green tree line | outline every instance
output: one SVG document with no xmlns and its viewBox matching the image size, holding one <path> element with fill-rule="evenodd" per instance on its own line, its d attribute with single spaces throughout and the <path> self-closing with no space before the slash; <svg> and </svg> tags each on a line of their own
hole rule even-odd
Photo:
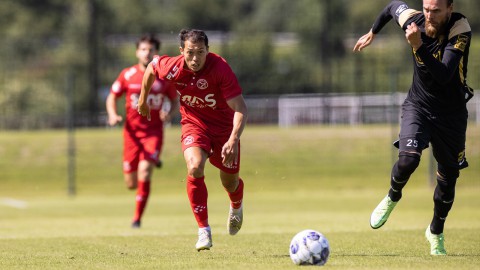
<svg viewBox="0 0 480 270">
<path fill-rule="evenodd" d="M 162 53 L 173 55 L 178 53 L 177 33 L 183 28 L 203 29 L 217 37 L 211 45 L 211 51 L 221 54 L 231 65 L 237 75 L 246 95 L 271 95 L 305 93 L 341 93 L 386 92 L 396 89 L 406 91 L 411 80 L 410 52 L 402 34 L 392 22 L 378 38 L 375 46 L 361 54 L 353 54 L 351 50 L 356 39 L 368 31 L 378 13 L 389 1 L 369 0 L 362 1 L 340 0 L 336 1 L 324 0 L 205 0 L 201 1 L 191 0 L 1 0 L 0 5 L 0 32 L 2 39 L 0 46 L 0 113 L 5 117 L 15 115 L 31 114 L 55 117 L 66 110 L 65 93 L 70 84 L 73 90 L 75 112 L 84 113 L 93 125 L 98 115 L 104 110 L 104 94 L 121 69 L 134 63 L 134 40 L 144 33 L 155 33 L 163 40 Z M 480 1 L 470 0 L 455 0 L 455 9 L 467 16 L 474 32 L 480 27 L 480 18 L 473 12 L 480 10 Z M 470 70 L 479 70 L 478 57 L 471 56 Z M 421 10 L 421 0 L 406 0 L 411 7 Z M 479 50 L 478 39 L 474 39 L 472 54 Z M 478 78 L 473 77 L 473 87 L 478 86 Z M 60 116 L 58 126 L 64 125 Z"/>
</svg>

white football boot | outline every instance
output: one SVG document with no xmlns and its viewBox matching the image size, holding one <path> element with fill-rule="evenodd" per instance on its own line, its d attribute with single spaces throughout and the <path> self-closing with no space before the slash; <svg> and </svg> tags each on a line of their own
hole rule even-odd
<svg viewBox="0 0 480 270">
<path fill-rule="evenodd" d="M 235 209 L 230 206 L 229 214 L 227 222 L 227 226 L 229 234 L 232 235 L 236 235 L 241 228 L 242 227 L 243 219 L 243 203 L 240 208 L 236 209 Z"/>
<path fill-rule="evenodd" d="M 197 251 L 205 250 L 209 250 L 212 246 L 212 240 L 211 231 L 209 227 L 207 228 L 199 228 L 198 233 L 198 240 L 196 244 L 196 247 Z"/>
</svg>

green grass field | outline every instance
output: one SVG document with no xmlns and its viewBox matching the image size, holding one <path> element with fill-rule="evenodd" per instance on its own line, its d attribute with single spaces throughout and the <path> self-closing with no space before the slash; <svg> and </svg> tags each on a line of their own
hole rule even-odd
<svg viewBox="0 0 480 270">
<path fill-rule="evenodd" d="M 480 269 L 480 164 L 480 126 L 471 125 L 468 130 L 467 156 L 471 167 L 462 171 L 457 187 L 456 201 L 447 221 L 445 233 L 448 257 L 432 257 L 423 234 L 432 217 L 433 191 L 429 184 L 429 154 L 426 150 L 420 166 L 405 189 L 403 198 L 384 227 L 373 231 L 368 224 L 370 213 L 387 192 L 390 170 L 395 154 L 391 142 L 398 131 L 390 126 L 321 126 L 284 129 L 275 127 L 247 126 L 242 139 L 242 177 L 245 181 L 245 222 L 240 234 L 233 237 L 226 233 L 228 198 L 221 186 L 217 171 L 209 164 L 206 170 L 206 182 L 209 189 L 209 209 L 214 245 L 210 251 L 195 252 L 196 225 L 188 203 L 184 180 L 186 171 L 179 143 L 179 129 L 175 127 L 166 130 L 166 141 L 163 154 L 164 168 L 155 171 L 150 199 L 140 231 L 129 228 L 134 205 L 134 193 L 124 187 L 121 169 L 121 129 L 76 130 L 76 196 L 67 196 L 67 135 L 65 131 L 0 132 L 0 269 L 276 269 L 297 269 L 288 256 L 289 241 L 298 231 L 309 228 L 321 231 L 331 242 L 331 254 L 326 269 Z"/>
</svg>

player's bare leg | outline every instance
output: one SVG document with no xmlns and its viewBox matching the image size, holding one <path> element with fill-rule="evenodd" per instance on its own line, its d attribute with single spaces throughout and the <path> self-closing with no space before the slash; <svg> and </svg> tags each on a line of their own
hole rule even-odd
<svg viewBox="0 0 480 270">
<path fill-rule="evenodd" d="M 128 189 L 133 190 L 137 188 L 137 171 L 129 173 L 124 173 L 124 180 L 125 184 Z"/>
<path fill-rule="evenodd" d="M 227 228 L 230 235 L 234 235 L 238 233 L 242 226 L 243 222 L 243 192 L 244 184 L 238 173 L 232 174 L 227 173 L 223 171 L 220 171 L 220 177 L 223 185 L 228 194 L 230 199 L 230 203 L 229 212 L 227 223 Z"/>
<path fill-rule="evenodd" d="M 146 207 L 150 192 L 151 181 L 150 181 L 155 164 L 153 162 L 145 160 L 140 160 L 138 167 L 138 171 L 134 174 L 137 176 L 136 181 L 136 205 L 132 225 L 133 228 L 139 228 L 141 225 L 141 219 L 146 208 Z"/>
</svg>

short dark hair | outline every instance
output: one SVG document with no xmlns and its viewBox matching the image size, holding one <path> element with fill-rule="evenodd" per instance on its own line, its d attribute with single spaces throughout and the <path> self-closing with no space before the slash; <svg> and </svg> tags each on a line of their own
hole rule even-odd
<svg viewBox="0 0 480 270">
<path fill-rule="evenodd" d="M 453 4 L 453 0 L 448 0 L 447 3 L 448 7 L 449 6 Z"/>
<path fill-rule="evenodd" d="M 154 45 L 155 49 L 158 51 L 160 50 L 161 42 L 161 41 L 152 34 L 145 34 L 137 40 L 136 45 L 137 50 L 138 48 L 140 43 L 147 42 Z"/>
<path fill-rule="evenodd" d="M 180 40 L 180 45 L 183 49 L 185 46 L 185 41 L 190 40 L 192 43 L 203 42 L 208 49 L 208 38 L 204 31 L 195 29 L 182 29 L 179 34 Z"/>
</svg>

